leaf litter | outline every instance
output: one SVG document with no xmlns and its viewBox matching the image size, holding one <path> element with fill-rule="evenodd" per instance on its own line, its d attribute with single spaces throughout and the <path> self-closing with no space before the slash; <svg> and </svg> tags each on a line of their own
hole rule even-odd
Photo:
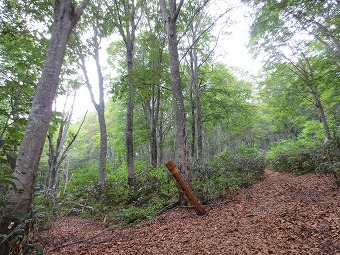
<svg viewBox="0 0 340 255">
<path fill-rule="evenodd" d="M 160 215 L 153 219 L 126 229 L 108 229 L 105 223 L 91 219 L 85 219 L 77 216 L 61 217 L 57 218 L 52 229 L 47 232 L 43 241 L 46 255 L 69 254 L 87 254 L 157 255 L 163 255 L 226 254 L 230 255 L 253 254 L 280 254 L 336 255 L 340 255 L 340 201 L 339 190 L 335 185 L 331 175 L 321 176 L 313 174 L 308 174 L 301 176 L 295 176 L 289 173 L 279 173 L 267 171 L 265 180 L 245 189 L 240 190 L 238 194 L 223 201 L 216 201 L 214 205 L 207 206 L 208 214 L 204 216 L 197 216 L 192 209 L 177 208 Z"/>
</svg>

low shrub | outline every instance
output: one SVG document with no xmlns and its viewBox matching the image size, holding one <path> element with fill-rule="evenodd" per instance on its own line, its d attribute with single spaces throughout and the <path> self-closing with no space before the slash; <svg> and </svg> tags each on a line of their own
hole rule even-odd
<svg viewBox="0 0 340 255">
<path fill-rule="evenodd" d="M 150 217 L 177 198 L 177 188 L 168 171 L 164 168 L 150 168 L 144 161 L 136 161 L 135 166 L 137 179 L 134 187 L 128 185 L 126 164 L 124 162 L 119 168 L 115 169 L 109 165 L 107 167 L 107 177 L 104 189 L 98 187 L 97 182 L 98 177 L 96 165 L 90 164 L 74 171 L 72 179 L 67 185 L 67 189 L 65 193 L 63 212 L 67 214 L 79 214 L 86 215 L 97 218 L 101 218 L 107 215 L 120 226 L 128 226 L 128 225 Z"/>
<path fill-rule="evenodd" d="M 248 155 L 238 154 L 223 153 L 208 164 L 202 165 L 196 164 L 193 169 L 193 186 L 195 191 L 202 200 L 208 200 L 220 194 L 224 189 L 232 190 L 236 190 L 250 185 L 264 178 L 264 173 L 266 166 L 266 162 L 263 156 L 259 155 L 257 151 L 256 153 L 249 153 Z"/>
<path fill-rule="evenodd" d="M 340 160 L 340 138 L 335 138 L 335 139 L 324 144 L 318 143 L 301 148 L 297 146 L 293 149 L 286 148 L 279 153 L 274 157 L 274 154 L 270 154 L 270 164 L 273 170 L 281 172 L 291 172 L 297 175 L 300 175 L 308 173 L 319 173 L 317 174 L 332 173 L 338 186 L 339 186 L 340 182 Z M 291 141 L 286 144 L 292 144 L 295 142 L 299 144 L 303 144 L 303 141 Z M 286 143 L 280 143 L 278 147 L 282 147 L 281 146 Z M 274 150 L 278 150 L 276 146 Z"/>
</svg>

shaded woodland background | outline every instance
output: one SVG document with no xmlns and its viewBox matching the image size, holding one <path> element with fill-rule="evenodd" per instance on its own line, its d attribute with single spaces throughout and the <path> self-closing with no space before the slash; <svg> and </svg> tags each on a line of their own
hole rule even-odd
<svg viewBox="0 0 340 255">
<path fill-rule="evenodd" d="M 286 1 L 246 0 L 239 4 L 213 0 L 183 2 L 165 1 L 83 1 L 78 4 L 70 1 L 5 1 L 0 2 L 0 129 L 0 206 L 2 213 L 2 245 L 15 249 L 41 249 L 36 237 L 42 226 L 48 225 L 56 213 L 84 215 L 107 221 L 121 228 L 152 217 L 163 210 L 186 202 L 163 165 L 173 158 L 203 203 L 218 198 L 222 198 L 263 179 L 265 168 L 301 175 L 310 172 L 322 174 L 331 172 L 339 186 L 340 60 L 339 2 L 334 0 L 312 1 Z M 253 55 L 263 57 L 263 67 L 257 75 L 229 66 L 222 58 L 217 43 L 229 32 L 230 22 L 242 22 L 243 17 L 232 21 L 229 16 L 243 5 L 250 7 L 251 24 L 249 47 Z M 49 121 L 34 121 L 34 105 L 40 88 L 49 86 L 49 75 L 44 75 L 55 36 L 58 8 L 68 3 L 70 20 L 76 21 L 65 38 L 66 55 L 60 56 L 60 74 L 55 75 L 56 94 L 51 92 L 51 109 Z M 41 130 L 42 146 L 35 146 L 34 134 L 29 145 L 38 149 L 37 164 L 29 168 L 31 188 L 21 187 L 23 168 L 31 159 L 23 159 L 23 137 L 27 137 L 30 124 L 46 122 L 46 134 Z M 78 90 L 86 86 L 95 110 L 76 120 L 72 117 Z M 16 193 L 27 195 L 29 204 L 23 204 L 16 216 L 8 213 Z"/>
</svg>

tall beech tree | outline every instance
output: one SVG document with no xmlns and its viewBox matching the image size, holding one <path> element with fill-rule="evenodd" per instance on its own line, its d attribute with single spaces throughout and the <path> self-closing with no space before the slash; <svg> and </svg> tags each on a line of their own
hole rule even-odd
<svg viewBox="0 0 340 255">
<path fill-rule="evenodd" d="M 159 13 L 158 6 L 152 3 L 145 8 L 145 24 L 146 30 L 137 37 L 136 50 L 136 60 L 137 77 L 134 78 L 138 86 L 138 97 L 141 98 L 145 117 L 150 131 L 150 152 L 151 166 L 155 168 L 160 160 L 158 146 L 160 142 L 159 127 L 161 102 L 165 96 L 164 90 L 162 91 L 161 87 L 162 83 L 166 83 L 164 75 L 168 73 L 163 70 L 166 69 L 164 61 L 165 55 L 164 50 L 166 47 L 166 39 L 162 21 L 158 19 Z"/>
<path fill-rule="evenodd" d="M 96 100 L 93 87 L 91 83 L 86 65 L 85 56 L 79 44 L 78 51 L 80 65 L 84 75 L 86 85 L 89 91 L 92 103 L 94 106 L 97 113 L 100 130 L 100 139 L 98 167 L 99 174 L 98 179 L 98 185 L 103 189 L 106 179 L 107 147 L 107 130 L 105 116 L 104 86 L 104 79 L 100 62 L 100 52 L 99 54 L 100 46 L 100 42 L 101 38 L 98 29 L 95 18 L 92 25 L 93 35 L 91 39 L 92 51 L 93 58 L 95 62 L 97 74 L 98 96 L 98 100 Z"/>
<path fill-rule="evenodd" d="M 8 193 L 9 199 L 2 214 L 1 232 L 8 230 L 8 226 L 12 221 L 17 222 L 16 216 L 26 212 L 31 204 L 33 196 L 35 179 L 50 120 L 52 115 L 52 105 L 58 88 L 59 78 L 68 40 L 73 29 L 79 20 L 89 0 L 83 0 L 76 9 L 72 0 L 55 0 L 54 5 L 53 24 L 51 37 L 48 51 L 32 105 L 25 133 L 18 156 L 16 169 L 14 175 L 14 180 L 19 192 L 15 192 L 13 188 L 10 188 Z"/>
<path fill-rule="evenodd" d="M 212 57 L 213 50 L 217 43 L 214 46 L 211 42 L 219 40 L 213 36 L 210 32 L 213 27 L 216 23 L 228 10 L 214 19 L 214 20 L 206 13 L 205 9 L 207 9 L 210 0 L 202 0 L 186 4 L 185 9 L 185 23 L 186 31 L 185 36 L 188 42 L 187 50 L 184 56 L 188 56 L 188 67 L 190 75 L 189 89 L 192 120 L 191 121 L 191 132 L 192 136 L 191 143 L 191 156 L 198 161 L 203 160 L 203 139 L 202 112 L 200 89 L 199 68 Z"/>
<path fill-rule="evenodd" d="M 188 139 L 187 135 L 186 120 L 182 86 L 180 76 L 178 48 L 177 29 L 177 22 L 184 0 L 182 0 L 177 4 L 175 0 L 170 0 L 166 2 L 165 0 L 160 0 L 160 6 L 162 18 L 166 28 L 168 43 L 168 47 L 170 58 L 170 66 L 172 89 L 174 111 L 175 137 L 175 161 L 185 178 L 190 182 L 189 157 Z M 184 202 L 181 198 L 182 202 Z"/>
<path fill-rule="evenodd" d="M 112 0 L 110 6 L 107 7 L 113 11 L 114 25 L 118 31 L 123 40 L 125 46 L 126 52 L 127 81 L 128 85 L 128 97 L 126 105 L 126 130 L 125 134 L 126 152 L 126 157 L 128 176 L 128 183 L 133 186 L 136 180 L 136 175 L 134 163 L 135 152 L 134 151 L 133 135 L 134 123 L 133 124 L 135 101 L 135 93 L 136 89 L 131 78 L 131 74 L 134 68 L 134 54 L 136 30 L 142 17 L 143 7 L 142 1 Z M 140 13 L 137 13 L 139 9 Z"/>
</svg>

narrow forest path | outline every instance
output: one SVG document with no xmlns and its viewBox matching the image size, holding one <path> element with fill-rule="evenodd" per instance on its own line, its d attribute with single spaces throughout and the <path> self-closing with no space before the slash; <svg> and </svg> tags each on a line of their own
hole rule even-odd
<svg viewBox="0 0 340 255">
<path fill-rule="evenodd" d="M 148 255 L 154 254 L 185 255 L 224 254 L 228 255 L 259 254 L 340 255 L 340 190 L 335 187 L 332 176 L 319 176 L 312 174 L 297 176 L 287 173 L 282 173 L 267 172 L 265 180 L 243 190 L 237 195 L 231 199 L 223 201 L 216 205 L 208 207 L 208 215 L 197 217 L 193 210 L 183 209 L 175 209 L 160 216 L 149 222 L 145 222 L 125 230 L 107 230 L 103 223 L 78 217 L 58 217 L 46 240 L 45 249 L 47 255 L 62 254 L 104 254 Z M 72 245 L 60 246 L 72 243 Z"/>
</svg>

